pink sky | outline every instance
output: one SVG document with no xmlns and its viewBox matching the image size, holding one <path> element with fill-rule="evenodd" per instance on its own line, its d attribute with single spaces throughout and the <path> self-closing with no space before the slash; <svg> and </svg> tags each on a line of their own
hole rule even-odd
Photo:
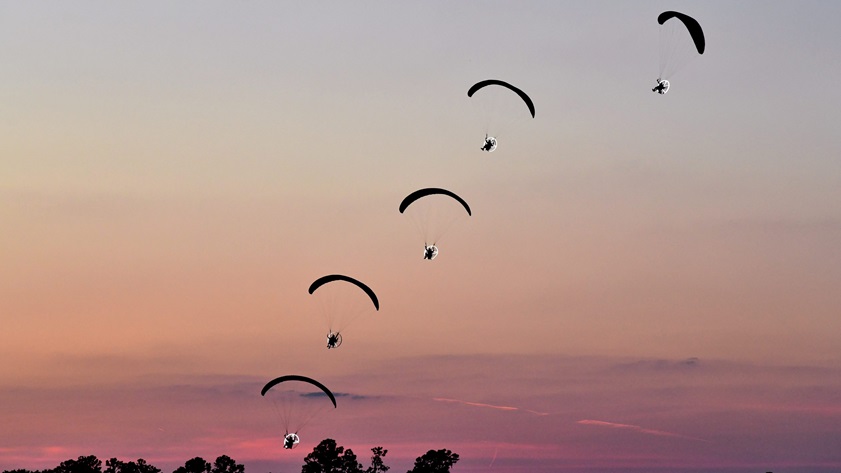
<svg viewBox="0 0 841 473">
<path fill-rule="evenodd" d="M 778 471 L 820 473 L 841 470 L 841 167 L 839 63 L 838 6 L 826 3 L 530 2 L 516 3 L 385 3 L 362 9 L 347 4 L 111 3 L 0 4 L 0 463 L 0 469 L 50 467 L 81 454 L 147 460 L 169 472 L 193 456 L 231 455 L 253 473 L 297 471 L 314 443 L 331 436 L 366 460 L 370 446 L 383 446 L 396 473 L 429 449 L 448 448 L 462 455 L 455 471 L 730 472 Z M 285 453 L 259 387 L 283 373 L 316 377 L 339 394 L 339 408 L 307 427 L 300 449 Z M 465 92 L 474 81 L 496 77 L 516 83 L 535 99 L 537 114 L 506 135 L 493 155 L 479 152 L 484 131 Z M 346 331 L 341 349 L 327 351 L 318 301 L 306 291 L 312 280 L 335 272 L 357 277 L 377 291 L 382 309 L 364 315 Z M 649 93 L 657 71 L 657 14 L 664 9 L 690 9 L 708 31 L 708 51 L 679 74 L 666 98 Z M 474 213 L 446 234 L 435 262 L 421 261 L 422 242 L 398 206 L 405 195 L 421 187 L 445 187 L 467 199 Z"/>
<path fill-rule="evenodd" d="M 840 465 L 836 450 L 826 449 L 838 441 L 837 425 L 841 417 L 839 373 L 836 368 L 737 363 L 711 360 L 620 359 L 599 357 L 468 355 L 400 358 L 384 363 L 353 357 L 363 367 L 320 377 L 337 393 L 339 408 L 327 412 L 301 432 L 302 446 L 291 452 L 281 450 L 272 408 L 257 393 L 266 379 L 256 376 L 139 376 L 133 381 L 87 383 L 83 386 L 61 381 L 53 386 L 7 388 L 2 391 L 3 416 L 10 428 L 0 438 L 7 467 L 48 467 L 80 453 L 143 459 L 170 470 L 197 454 L 211 459 L 224 453 L 251 466 L 292 471 L 321 438 L 332 437 L 365 459 L 371 446 L 382 445 L 390 450 L 389 463 L 397 469 L 409 468 L 414 458 L 429 449 L 450 448 L 464 458 L 462 471 L 482 471 L 497 453 L 494 468 L 499 470 L 596 471 L 653 467 L 732 471 L 754 468 L 770 471 L 812 466 L 815 471 L 830 471 Z M 100 361 L 105 375 L 130 360 Z M 81 360 L 64 366 L 71 371 L 92 361 Z"/>
</svg>

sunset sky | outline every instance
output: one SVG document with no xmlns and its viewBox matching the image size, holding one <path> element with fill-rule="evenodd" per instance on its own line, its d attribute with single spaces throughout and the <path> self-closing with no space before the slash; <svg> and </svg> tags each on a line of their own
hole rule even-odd
<svg viewBox="0 0 841 473">
<path fill-rule="evenodd" d="M 461 455 L 454 472 L 542 472 L 825 473 L 841 471 L 841 9 L 841 2 L 685 1 L 103 2 L 0 2 L 0 469 L 47 468 L 80 455 L 148 461 L 168 473 L 194 456 L 230 455 L 253 473 L 299 472 L 305 455 L 326 436 L 353 450 L 367 467 L 371 446 L 384 446 L 392 473 L 406 472 L 421 453 L 445 447 Z M 303 429 L 299 448 L 287 452 L 260 387 L 284 373 L 316 377 L 338 394 L 338 406 Z M 341 348 L 327 351 L 318 302 L 306 291 L 313 279 L 333 272 L 357 277 L 376 291 L 382 308 L 363 315 L 345 332 Z M 397 206 L 408 193 L 425 186 L 451 189 L 470 203 L 473 213 L 449 231 L 434 262 L 422 260 L 423 241 Z M 530 94 L 537 116 L 518 123 L 491 154 L 480 152 L 485 131 L 466 90 L 480 79 L 505 79 Z M 667 96 L 652 94 L 659 69 L 659 13 L 668 9 L 690 14 L 704 26 L 707 51 L 674 76 Z"/>
</svg>

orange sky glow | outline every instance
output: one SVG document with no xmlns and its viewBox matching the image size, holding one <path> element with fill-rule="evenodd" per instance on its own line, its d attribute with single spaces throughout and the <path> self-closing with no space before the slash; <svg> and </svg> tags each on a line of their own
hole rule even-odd
<svg viewBox="0 0 841 473">
<path fill-rule="evenodd" d="M 81 455 L 148 460 L 168 473 L 193 457 L 232 456 L 251 473 L 298 471 L 306 454 L 326 436 L 353 450 L 365 464 L 374 445 L 390 450 L 385 462 L 400 472 L 429 449 L 448 448 L 462 456 L 455 472 L 756 472 L 827 473 L 841 469 L 841 228 L 841 94 L 837 19 L 841 4 L 814 2 L 492 2 L 347 3 L 0 3 L 0 470 L 48 468 Z M 297 450 L 283 451 L 280 429 L 259 388 L 284 373 L 312 376 L 337 393 L 337 407 L 308 423 Z M 691 12 L 705 27 L 708 51 L 676 75 L 666 97 L 649 92 L 657 75 L 658 13 L 668 8 Z M 466 90 L 486 77 L 510 80 L 533 97 L 537 112 L 503 131 L 493 154 L 480 151 L 485 131 Z M 363 305 L 337 350 L 327 350 L 321 301 L 306 290 L 315 279 L 338 272 L 368 283 L 379 297 L 379 311 Z M 448 188 L 468 201 L 473 212 L 446 231 L 433 262 L 422 260 L 424 240 L 398 206 L 407 193 L 426 187 Z"/>
</svg>

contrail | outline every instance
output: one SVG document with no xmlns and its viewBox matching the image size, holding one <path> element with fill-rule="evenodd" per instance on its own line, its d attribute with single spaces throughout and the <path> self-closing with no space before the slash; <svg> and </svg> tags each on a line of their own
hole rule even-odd
<svg viewBox="0 0 841 473">
<path fill-rule="evenodd" d="M 489 467 L 490 469 L 493 465 L 497 457 L 498 449 L 498 447 L 496 447 L 494 452 L 493 457 L 489 465 Z"/>
<path fill-rule="evenodd" d="M 586 425 L 592 425 L 601 426 L 619 429 L 624 429 L 652 435 L 682 438 L 705 442 L 709 442 L 708 440 L 679 434 L 671 432 L 649 429 L 634 425 L 608 422 L 604 421 L 592 420 L 586 419 L 588 420 L 580 420 L 575 423 Z"/>
<path fill-rule="evenodd" d="M 436 401 L 445 402 L 458 403 L 471 406 L 482 407 L 510 411 L 514 411 L 518 410 L 531 413 L 537 415 L 543 416 L 548 415 L 548 413 L 515 407 L 509 406 L 504 406 L 481 403 L 445 398 L 439 398 L 437 397 L 432 399 Z"/>
</svg>

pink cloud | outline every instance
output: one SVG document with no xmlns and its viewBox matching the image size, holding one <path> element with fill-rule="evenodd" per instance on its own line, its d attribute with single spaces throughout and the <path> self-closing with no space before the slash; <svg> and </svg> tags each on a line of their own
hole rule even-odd
<svg viewBox="0 0 841 473">
<path fill-rule="evenodd" d="M 282 451 L 272 410 L 258 394 L 266 375 L 226 375 L 140 376 L 132 382 L 114 381 L 112 385 L 68 386 L 61 384 L 0 388 L 0 412 L 11 428 L 0 430 L 0 468 L 50 468 L 67 459 L 89 454 L 124 459 L 143 458 L 168 472 L 197 455 L 210 460 L 226 453 L 255 471 L 298 471 L 304 457 L 320 440 L 329 437 L 366 459 L 370 448 L 379 444 L 389 450 L 389 461 L 395 471 L 410 469 L 414 459 L 430 449 L 448 448 L 462 456 L 460 470 L 482 471 L 492 464 L 494 471 L 604 471 L 608 468 L 690 466 L 702 471 L 745 464 L 762 465 L 772 461 L 801 465 L 835 461 L 834 452 L 825 447 L 837 439 L 838 369 L 795 368 L 713 361 L 686 369 L 670 369 L 681 362 L 616 358 L 577 358 L 542 356 L 479 356 L 411 357 L 367 366 L 362 370 L 326 375 L 321 380 L 343 393 L 338 410 L 316 420 L 296 451 Z M 640 425 L 604 421 L 585 417 L 595 411 L 604 419 L 648 419 Z M 494 376 L 470 376 L 493 364 Z M 757 423 L 767 426 L 761 434 L 756 432 Z"/>
<path fill-rule="evenodd" d="M 504 406 L 482 403 L 454 399 L 434 397 L 433 400 L 443 402 L 457 403 L 472 406 L 489 408 L 510 411 L 523 411 L 542 416 L 549 415 L 547 412 L 541 412 L 523 408 L 508 406 Z"/>
<path fill-rule="evenodd" d="M 585 419 L 586 420 L 580 420 L 576 422 L 576 424 L 601 426 L 619 429 L 625 429 L 647 434 L 661 436 L 682 438 L 706 442 L 710 441 L 698 438 L 670 432 L 644 428 L 640 426 L 602 421 Z"/>
</svg>

